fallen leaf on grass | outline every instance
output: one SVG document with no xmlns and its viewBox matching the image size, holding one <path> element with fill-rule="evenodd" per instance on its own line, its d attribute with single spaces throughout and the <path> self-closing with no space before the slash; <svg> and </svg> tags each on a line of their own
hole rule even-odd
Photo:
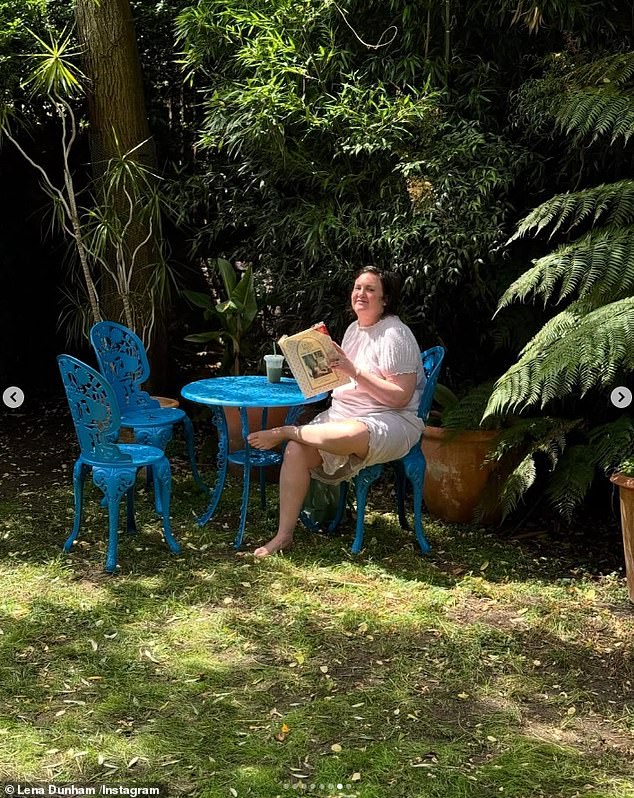
<svg viewBox="0 0 634 798">
<path fill-rule="evenodd" d="M 351 783 L 352 782 L 356 782 L 361 780 L 361 773 L 359 772 L 354 772 L 350 778 Z"/>
<path fill-rule="evenodd" d="M 237 798 L 238 794 L 238 793 L 232 786 L 229 791 L 230 791 L 230 794 L 234 797 L 232 798 Z"/>
<path fill-rule="evenodd" d="M 274 735 L 274 739 L 280 742 L 284 742 L 287 736 L 290 730 L 289 726 L 286 724 L 282 724 L 281 730 Z"/>
<path fill-rule="evenodd" d="M 323 665 L 321 666 L 320 667 L 320 671 L 325 674 L 328 673 L 328 667 L 327 665 Z"/>
<path fill-rule="evenodd" d="M 148 659 L 152 662 L 156 664 L 160 664 L 160 661 L 155 658 L 151 652 L 147 649 L 142 649 L 140 653 L 144 657 Z"/>
<path fill-rule="evenodd" d="M 340 744 L 336 743 L 332 745 L 330 750 L 335 753 L 339 753 L 342 751 L 342 747 Z"/>
</svg>

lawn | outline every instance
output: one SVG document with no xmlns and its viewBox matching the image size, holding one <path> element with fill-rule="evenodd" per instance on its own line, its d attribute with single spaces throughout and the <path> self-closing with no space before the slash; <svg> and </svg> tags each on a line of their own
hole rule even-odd
<svg viewBox="0 0 634 798">
<path fill-rule="evenodd" d="M 139 535 L 121 537 L 118 574 L 104 574 L 106 516 L 90 490 L 83 532 L 71 555 L 60 552 L 72 518 L 70 479 L 29 489 L 28 481 L 0 505 L 1 568 L 0 573 L 0 779 L 6 782 L 146 786 L 160 786 L 168 795 L 288 797 L 299 794 L 369 798 L 533 796 L 600 798 L 634 796 L 633 608 L 627 600 L 622 573 L 597 573 L 596 561 L 504 533 L 426 522 L 433 553 L 421 557 L 411 536 L 399 529 L 388 492 L 374 494 L 363 554 L 350 555 L 351 527 L 334 539 L 301 532 L 293 552 L 261 562 L 232 550 L 240 486 L 233 480 L 215 519 L 199 530 L 193 516 L 204 505 L 181 464 L 176 470 L 172 518 L 184 554 L 172 556 L 164 544 L 147 495 L 139 496 Z M 247 528 L 248 549 L 271 534 L 275 523 L 275 487 L 269 512 L 260 512 L 255 491 Z"/>
</svg>

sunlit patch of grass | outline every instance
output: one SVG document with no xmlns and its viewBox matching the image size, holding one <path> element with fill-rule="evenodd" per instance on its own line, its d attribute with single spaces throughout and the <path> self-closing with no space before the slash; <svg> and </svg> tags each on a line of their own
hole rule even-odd
<svg viewBox="0 0 634 798">
<path fill-rule="evenodd" d="M 193 523 L 205 502 L 184 477 L 174 482 L 173 526 L 184 552 L 173 557 L 163 542 L 147 491 L 138 498 L 139 535 L 121 535 L 118 574 L 105 576 L 106 518 L 94 492 L 79 543 L 69 555 L 59 551 L 72 523 L 71 487 L 30 494 L 20 503 L 0 504 L 0 777 L 6 780 L 165 785 L 175 795 L 276 797 L 304 794 L 366 798 L 541 796 L 549 798 L 630 798 L 634 793 L 634 663 L 632 657 L 634 618 L 618 575 L 595 576 L 581 563 L 544 555 L 478 527 L 451 527 L 429 521 L 426 528 L 435 549 L 421 557 L 411 534 L 400 530 L 389 499 L 368 525 L 364 552 L 350 555 L 351 529 L 341 538 L 299 532 L 292 553 L 258 562 L 233 550 L 241 486 L 231 480 L 217 517 L 202 530 Z M 273 534 L 275 526 L 275 488 L 270 488 L 271 506 L 262 512 L 255 496 L 249 509 L 246 550 Z"/>
</svg>

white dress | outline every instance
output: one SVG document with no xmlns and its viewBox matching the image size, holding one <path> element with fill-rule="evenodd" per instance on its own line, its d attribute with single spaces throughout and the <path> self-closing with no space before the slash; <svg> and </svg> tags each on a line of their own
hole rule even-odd
<svg viewBox="0 0 634 798">
<path fill-rule="evenodd" d="M 419 440 L 425 423 L 416 414 L 425 379 L 419 347 L 411 330 L 396 315 L 388 315 L 369 327 L 361 327 L 356 321 L 347 328 L 341 347 L 357 369 L 383 377 L 412 373 L 417 375 L 416 388 L 408 405 L 403 408 L 391 408 L 379 402 L 352 380 L 333 391 L 331 407 L 317 416 L 309 423 L 314 424 L 347 419 L 355 419 L 365 424 L 369 432 L 369 448 L 366 457 L 362 459 L 354 455 L 346 456 L 336 455 L 320 450 L 322 465 L 312 470 L 312 476 L 321 481 L 333 484 L 349 479 L 367 466 L 400 458 Z"/>
</svg>

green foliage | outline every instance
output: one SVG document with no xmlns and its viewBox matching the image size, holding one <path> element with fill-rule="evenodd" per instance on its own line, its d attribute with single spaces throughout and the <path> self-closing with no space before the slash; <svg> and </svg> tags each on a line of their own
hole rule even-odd
<svg viewBox="0 0 634 798">
<path fill-rule="evenodd" d="M 200 173 L 182 188 L 184 219 L 198 231 L 194 244 L 199 256 L 222 250 L 252 264 L 268 289 L 263 304 L 282 308 L 284 321 L 325 317 L 336 334 L 346 326 L 340 292 L 358 266 L 371 261 L 391 266 L 403 275 L 405 299 L 429 334 L 432 305 L 444 302 L 443 287 L 465 280 L 481 303 L 488 290 L 480 272 L 491 268 L 492 252 L 502 242 L 504 225 L 510 207 L 505 195 L 523 161 L 524 152 L 453 111 L 431 78 L 424 58 L 425 32 L 411 23 L 418 4 L 402 2 L 389 5 L 354 3 L 343 11 L 329 0 L 257 2 L 253 0 L 204 0 L 180 14 L 177 27 L 185 73 L 202 89 L 204 115 L 200 132 Z M 401 14 L 398 46 L 366 47 L 358 39 L 376 43 Z"/>
<path fill-rule="evenodd" d="M 516 416 L 507 420 L 506 426 L 501 430 L 495 446 L 488 456 L 486 461 L 496 463 L 496 467 L 489 481 L 495 489 L 494 498 L 501 506 L 505 516 L 516 509 L 525 493 L 534 485 L 537 477 L 539 463 L 545 463 L 550 471 L 556 473 L 567 447 L 567 436 L 581 424 L 579 419 L 573 420 L 554 417 L 527 417 L 521 418 Z M 485 508 L 492 498 L 488 490 L 483 503 Z M 560 504 L 556 503 L 561 512 L 565 510 Z"/>
<path fill-rule="evenodd" d="M 534 266 L 518 278 L 507 290 L 500 300 L 499 307 L 503 308 L 516 300 L 523 301 L 529 298 L 543 298 L 544 303 L 551 300 L 558 304 L 574 295 L 588 298 L 595 302 L 609 302 L 632 292 L 634 288 L 634 226 L 619 227 L 613 226 L 589 232 L 570 244 L 563 245 L 553 252 L 534 261 Z"/>
<path fill-rule="evenodd" d="M 483 420 L 483 414 L 493 387 L 493 382 L 487 382 L 472 389 L 461 399 L 444 406 L 442 414 L 442 426 L 447 429 L 457 431 L 480 429 L 494 429 L 502 426 L 504 419 L 490 416 Z M 438 395 L 438 386 L 436 393 Z"/>
<path fill-rule="evenodd" d="M 34 93 L 42 93 L 55 97 L 70 98 L 83 95 L 83 85 L 86 81 L 86 77 L 73 61 L 79 56 L 79 49 L 73 49 L 74 41 L 71 34 L 64 32 L 59 37 L 50 32 L 50 43 L 46 42 L 35 33 L 30 31 L 40 48 L 27 56 L 33 63 L 30 74 L 25 82 L 26 86 L 31 86 Z"/>
<path fill-rule="evenodd" d="M 204 320 L 212 322 L 221 329 L 186 336 L 186 340 L 199 343 L 218 341 L 224 345 L 222 368 L 225 372 L 230 370 L 234 374 L 240 374 L 240 359 L 245 347 L 244 339 L 255 319 L 258 309 L 253 273 L 251 267 L 247 267 L 238 281 L 234 267 L 226 260 L 219 258 L 209 265 L 217 270 L 221 277 L 226 297 L 224 301 L 216 302 L 210 295 L 188 290 L 183 292 L 193 304 L 203 309 Z"/>
<path fill-rule="evenodd" d="M 160 245 L 153 249 L 153 260 L 146 257 L 154 237 L 162 242 L 162 214 L 169 210 L 164 194 L 159 190 L 159 177 L 136 158 L 145 141 L 127 152 L 120 151 L 104 165 L 101 180 L 85 183 L 77 181 L 72 160 L 82 126 L 76 115 L 76 109 L 87 88 L 87 80 L 76 64 L 79 52 L 70 33 L 57 34 L 50 30 L 50 44 L 34 32 L 28 31 L 37 48 L 25 55 L 27 65 L 23 85 L 49 105 L 59 123 L 59 139 L 57 149 L 61 179 L 58 186 L 54 168 L 30 155 L 21 142 L 16 128 L 26 124 L 24 117 L 19 118 L 9 101 L 0 106 L 0 137 L 5 137 L 40 176 L 42 191 L 50 198 L 52 229 L 58 229 L 71 243 L 70 278 L 64 288 L 65 306 L 60 316 L 60 325 L 65 327 L 71 339 L 86 337 L 91 324 L 101 320 L 100 294 L 103 290 L 104 277 L 109 276 L 116 296 L 110 314 L 138 333 L 148 345 L 160 309 L 170 297 L 173 278 Z M 142 267 L 144 272 L 142 281 L 132 278 Z M 144 239 L 135 234 L 143 229 Z M 115 144 L 120 145 L 115 132 Z"/>
<path fill-rule="evenodd" d="M 514 302 L 537 298 L 567 306 L 544 324 L 521 351 L 517 362 L 497 381 L 485 414 L 497 414 L 538 405 L 542 408 L 555 401 L 568 405 L 588 396 L 594 388 L 606 392 L 634 368 L 634 351 L 631 344 L 634 333 L 634 274 L 633 263 L 634 181 L 626 179 L 555 196 L 535 209 L 520 224 L 512 240 L 549 230 L 549 237 L 564 234 L 569 240 L 552 252 L 540 258 L 508 288 L 500 300 L 499 310 Z M 634 54 L 628 53 L 599 59 L 591 64 L 556 63 L 540 84 L 533 82 L 523 96 L 524 112 L 535 107 L 541 123 L 549 118 L 552 126 L 578 141 L 606 140 L 609 146 L 626 145 L 633 129 L 634 111 L 631 107 Z M 633 451 L 634 443 L 631 419 L 622 419 L 581 432 L 574 423 L 576 440 L 558 456 L 550 456 L 555 469 L 546 492 L 550 499 L 567 518 L 584 497 L 599 467 L 608 472 Z M 524 484 L 530 471 L 523 462 Z"/>
<path fill-rule="evenodd" d="M 572 193 L 558 195 L 534 209 L 519 224 L 516 233 L 509 239 L 512 241 L 529 233 L 538 234 L 549 225 L 553 225 L 550 237 L 559 232 L 568 233 L 583 223 L 595 225 L 600 222 L 606 226 L 622 226 L 634 222 L 634 180 L 623 180 L 610 184 L 597 186 Z"/>
</svg>

